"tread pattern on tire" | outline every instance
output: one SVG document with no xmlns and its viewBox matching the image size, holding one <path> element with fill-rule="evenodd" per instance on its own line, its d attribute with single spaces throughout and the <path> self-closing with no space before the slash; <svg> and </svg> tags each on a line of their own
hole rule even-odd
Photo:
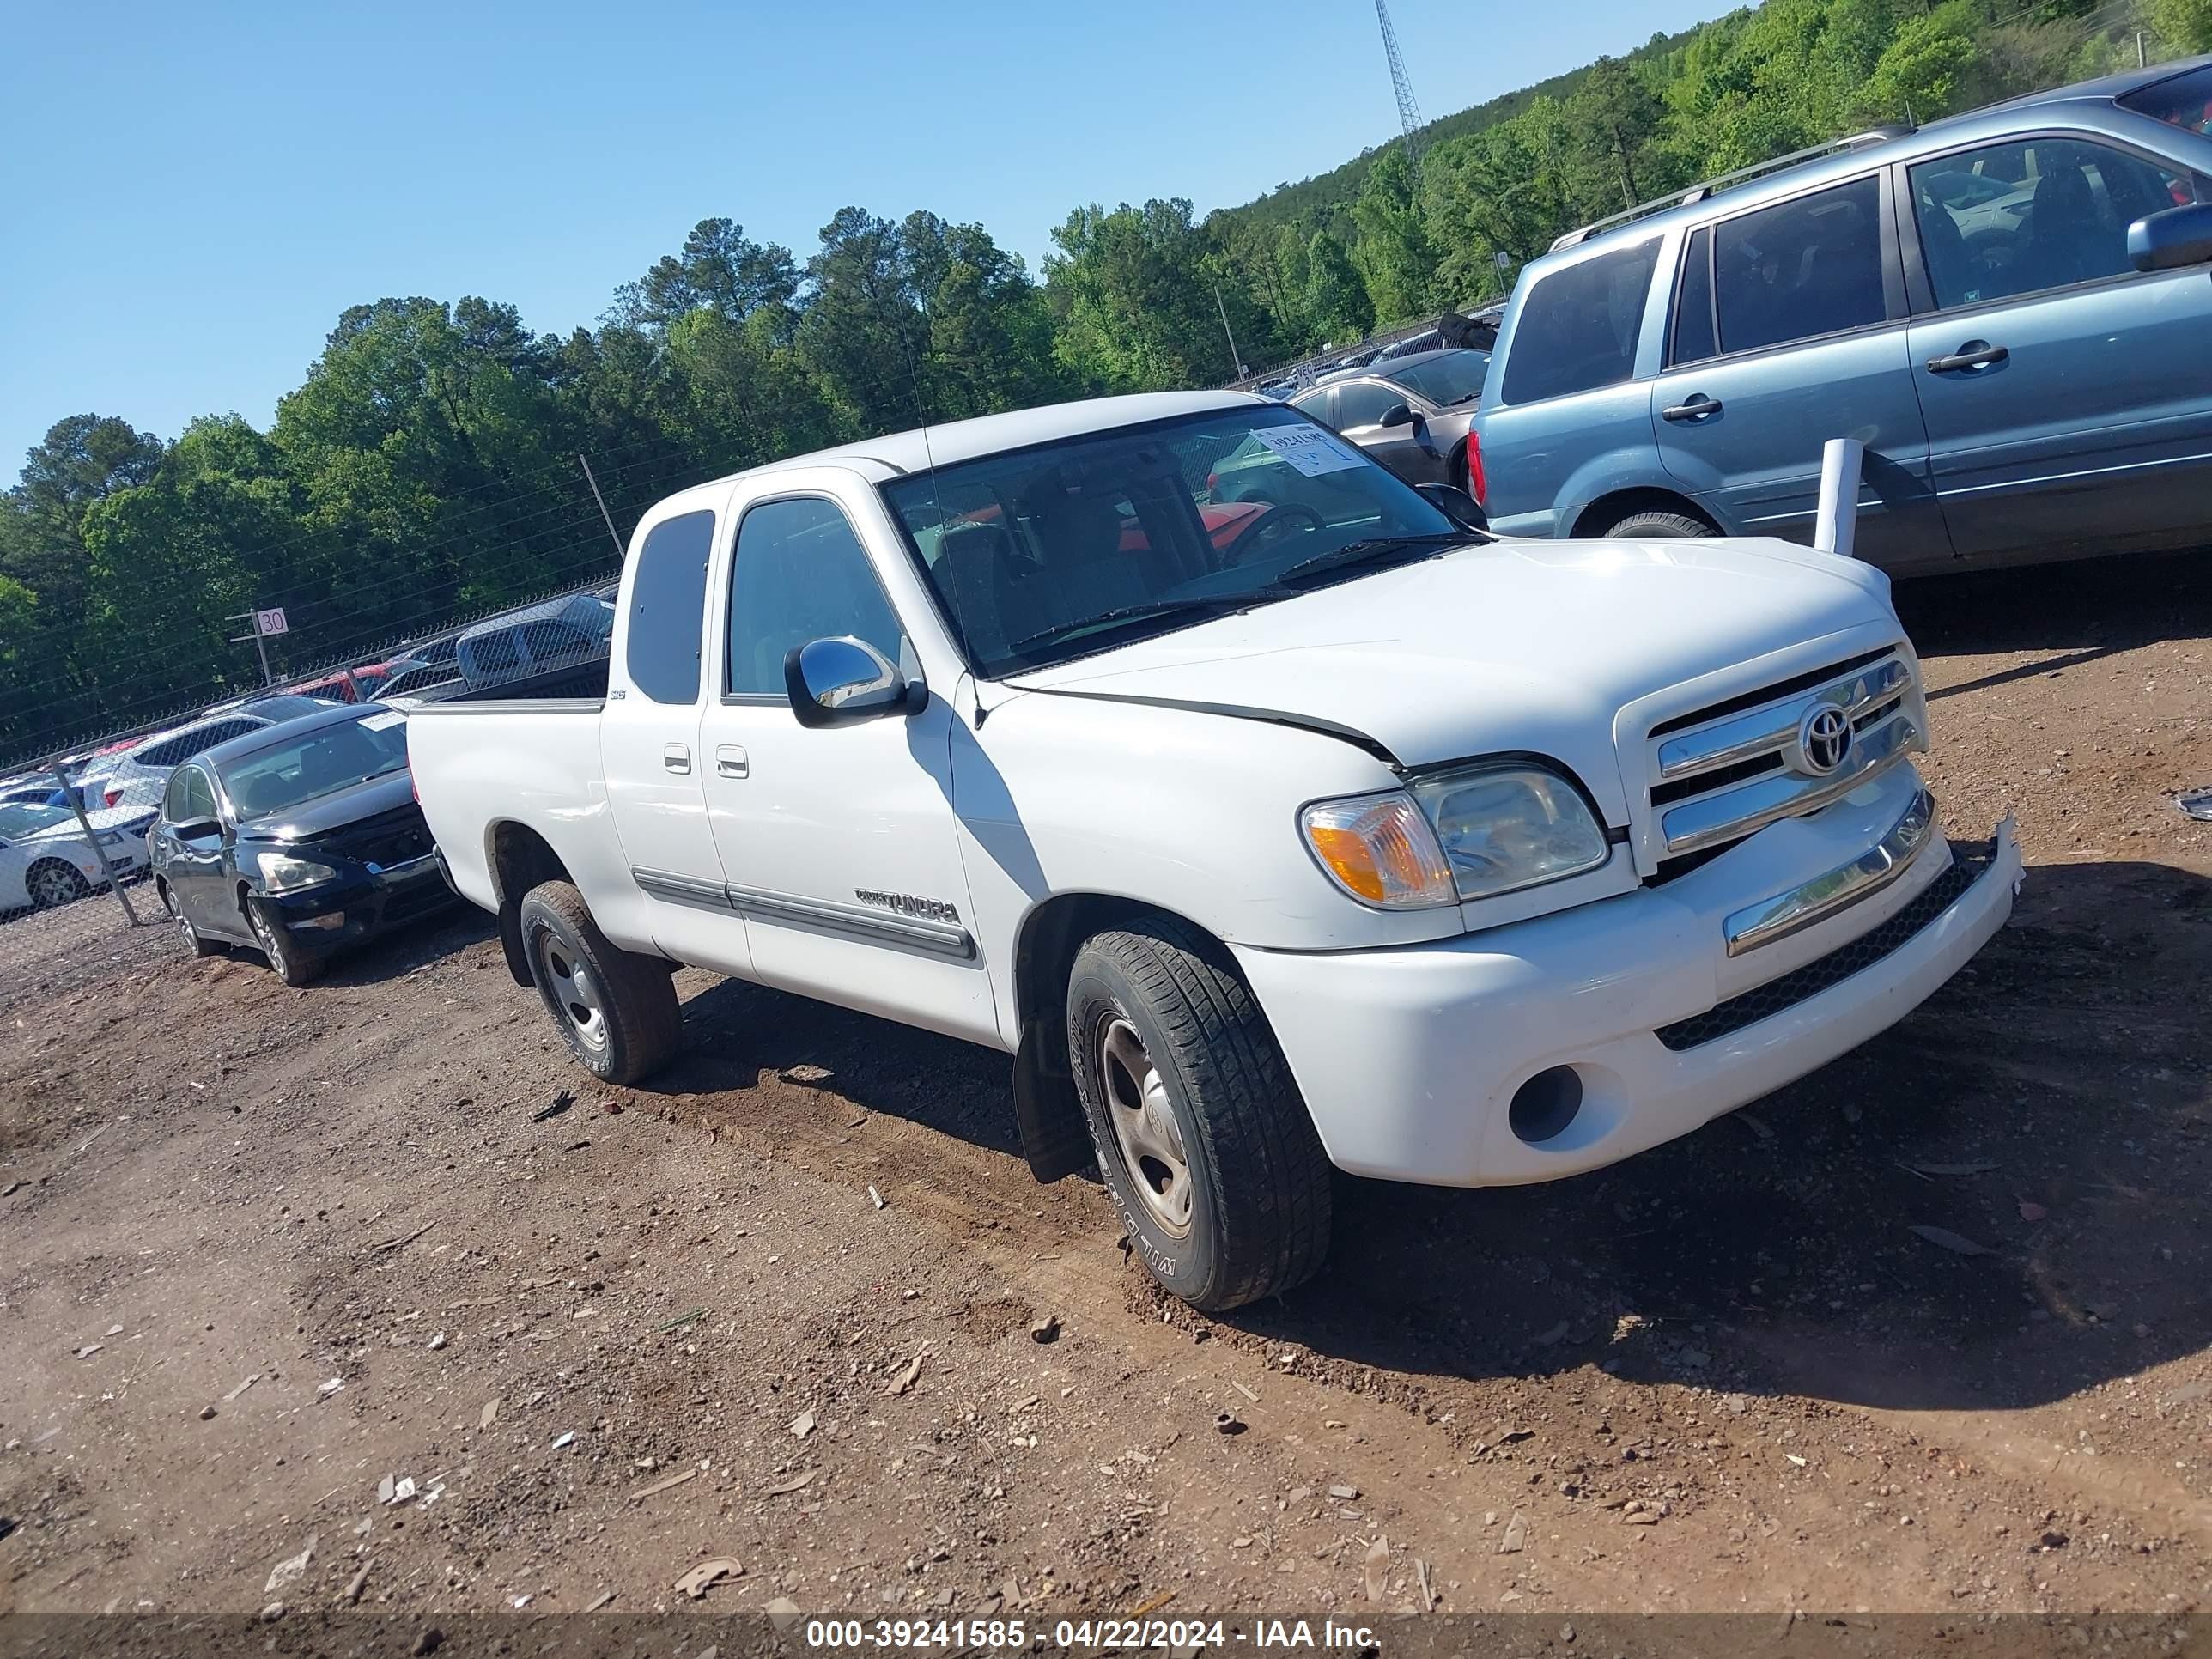
<svg viewBox="0 0 2212 1659">
<path fill-rule="evenodd" d="M 568 881 L 546 881 L 530 890 L 522 901 L 525 907 L 534 902 L 557 916 L 586 946 L 605 994 L 605 1012 L 622 1063 L 618 1073 L 611 1072 L 603 1080 L 625 1085 L 651 1074 L 672 1059 L 682 1043 L 682 1016 L 671 975 L 659 961 L 623 950 L 609 940 L 599 928 L 580 891 Z M 537 971 L 533 951 L 532 974 Z"/>
<path fill-rule="evenodd" d="M 1146 995 L 1179 1066 L 1212 1109 L 1197 1115 L 1222 1192 L 1236 1224 L 1211 1290 L 1196 1304 L 1209 1311 L 1225 1310 L 1299 1285 L 1318 1270 L 1328 1252 L 1334 1172 L 1264 1014 L 1216 941 L 1175 917 L 1149 917 L 1139 930 L 1096 935 L 1084 948 L 1107 957 Z"/>
<path fill-rule="evenodd" d="M 1652 509 L 1636 512 L 1622 519 L 1604 533 L 1607 538 L 1620 538 L 1633 526 L 1649 525 L 1649 530 L 1638 530 L 1633 533 L 1661 538 L 1703 539 L 1711 538 L 1717 533 L 1709 524 L 1686 514 Z"/>
</svg>

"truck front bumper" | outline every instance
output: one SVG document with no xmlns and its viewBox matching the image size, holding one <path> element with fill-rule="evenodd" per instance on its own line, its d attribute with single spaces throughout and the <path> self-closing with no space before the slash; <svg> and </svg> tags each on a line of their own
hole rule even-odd
<svg viewBox="0 0 2212 1659">
<path fill-rule="evenodd" d="M 2006 920 L 2023 869 L 2008 819 L 1985 844 L 1953 846 L 1931 831 L 1903 871 L 1860 901 L 1731 956 L 1727 939 L 1763 902 L 1863 858 L 1911 812 L 1920 783 L 1906 766 L 1880 785 L 1810 817 L 1778 823 L 1675 882 L 1437 944 L 1352 953 L 1286 953 L 1237 946 L 1234 952 L 1285 1051 L 1331 1160 L 1352 1173 L 1430 1185 L 1477 1186 L 1546 1182 L 1601 1167 L 1684 1134 L 1819 1067 L 1896 1023 L 1957 972 Z M 1580 1103 L 1564 1127 L 1526 1110 L 1516 1130 L 1511 1105 L 1523 1085 L 1559 1104 L 1561 1067 L 1572 1069 L 1563 1094 Z"/>
</svg>

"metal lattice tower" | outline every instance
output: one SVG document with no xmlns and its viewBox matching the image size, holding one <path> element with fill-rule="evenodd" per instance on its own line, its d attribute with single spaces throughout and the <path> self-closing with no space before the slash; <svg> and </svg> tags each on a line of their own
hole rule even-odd
<svg viewBox="0 0 2212 1659">
<path fill-rule="evenodd" d="M 1376 0 L 1376 10 L 1396 100 L 1409 164 L 1418 169 L 1421 147 L 1416 134 L 1423 121 L 1398 46 L 1384 0 Z"/>
</svg>

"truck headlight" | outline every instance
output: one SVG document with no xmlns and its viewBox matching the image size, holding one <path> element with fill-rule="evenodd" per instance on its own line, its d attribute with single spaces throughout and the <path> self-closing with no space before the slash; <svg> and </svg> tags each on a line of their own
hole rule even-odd
<svg viewBox="0 0 2212 1659">
<path fill-rule="evenodd" d="M 1401 790 L 1309 805 L 1300 814 L 1300 825 L 1308 844 L 1324 871 L 1346 891 L 1370 905 L 1393 909 L 1426 908 L 1455 902 L 1452 873 L 1429 822 L 1410 796 Z"/>
<path fill-rule="evenodd" d="M 1480 766 L 1416 780 L 1410 787 L 1442 846 L 1458 896 L 1465 901 L 1486 897 L 1579 873 L 1604 865 L 1609 851 L 1605 835 L 1578 790 L 1564 777 L 1540 766 L 1508 764 Z"/>
<path fill-rule="evenodd" d="M 264 887 L 270 892 L 285 892 L 304 889 L 336 879 L 337 872 L 326 865 L 280 853 L 261 851 L 255 855 Z"/>
</svg>

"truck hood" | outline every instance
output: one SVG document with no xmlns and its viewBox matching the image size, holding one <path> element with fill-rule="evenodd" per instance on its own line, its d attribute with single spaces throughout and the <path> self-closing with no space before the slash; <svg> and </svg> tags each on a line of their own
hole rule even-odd
<svg viewBox="0 0 2212 1659">
<path fill-rule="evenodd" d="M 1407 768 L 1504 751 L 1543 755 L 1572 767 L 1618 823 L 1625 809 L 1614 732 L 1615 718 L 1629 702 L 1704 676 L 1849 632 L 1901 637 L 1881 574 L 1869 567 L 1776 540 L 1543 542 L 1510 539 L 1458 550 L 1009 679 L 1008 689 L 1198 706 L 1231 714 L 1274 715 L 1368 742 Z"/>
</svg>

